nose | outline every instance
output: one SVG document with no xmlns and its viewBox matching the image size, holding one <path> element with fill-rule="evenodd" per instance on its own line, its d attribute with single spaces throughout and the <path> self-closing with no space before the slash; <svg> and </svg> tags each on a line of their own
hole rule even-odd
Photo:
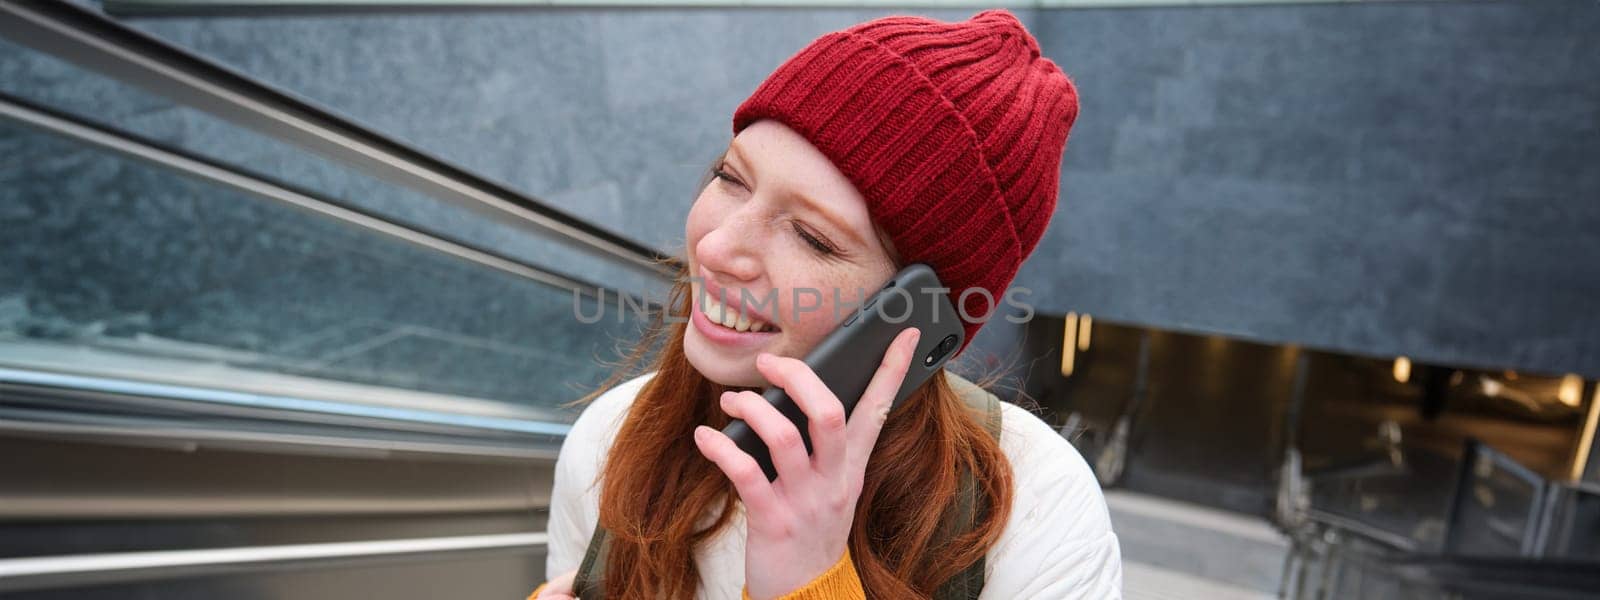
<svg viewBox="0 0 1600 600">
<path fill-rule="evenodd" d="M 743 281 L 755 280 L 761 273 L 760 240 L 755 239 L 760 236 L 759 216 L 748 210 L 740 210 L 728 214 L 715 228 L 705 234 L 695 245 L 696 258 L 701 265 L 714 273 Z"/>
</svg>

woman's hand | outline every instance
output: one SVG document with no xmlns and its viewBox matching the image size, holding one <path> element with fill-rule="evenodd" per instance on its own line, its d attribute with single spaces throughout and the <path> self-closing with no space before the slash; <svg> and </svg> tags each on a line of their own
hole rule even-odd
<svg viewBox="0 0 1600 600">
<path fill-rule="evenodd" d="M 573 587 L 577 570 L 568 572 L 549 581 L 535 600 L 577 600 Z"/>
<path fill-rule="evenodd" d="M 802 360 L 762 353 L 755 364 L 768 382 L 785 390 L 807 416 L 814 455 L 809 456 L 794 424 L 756 392 L 724 393 L 720 405 L 731 416 L 745 420 L 767 445 L 779 477 L 770 483 L 758 463 L 721 432 L 706 426 L 696 427 L 696 445 L 732 482 L 746 507 L 747 535 L 745 565 L 746 587 L 752 599 L 768 600 L 802 587 L 831 568 L 844 555 L 868 460 L 911 361 L 921 332 L 909 327 L 895 338 L 847 422 L 842 403 Z"/>
</svg>

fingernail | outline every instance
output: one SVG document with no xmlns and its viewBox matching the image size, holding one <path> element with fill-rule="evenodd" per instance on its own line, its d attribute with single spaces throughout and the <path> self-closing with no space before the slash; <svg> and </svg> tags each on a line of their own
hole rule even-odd
<svg viewBox="0 0 1600 600">
<path fill-rule="evenodd" d="M 707 428 L 704 426 L 697 426 L 694 431 L 694 435 L 697 440 L 703 441 L 707 434 Z"/>
</svg>

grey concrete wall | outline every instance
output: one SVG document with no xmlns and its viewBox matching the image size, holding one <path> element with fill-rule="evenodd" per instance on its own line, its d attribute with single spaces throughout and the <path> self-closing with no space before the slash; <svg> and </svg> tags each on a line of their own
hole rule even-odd
<svg viewBox="0 0 1600 600">
<path fill-rule="evenodd" d="M 1047 54 L 1065 63 L 1085 91 L 1080 124 L 1068 146 L 1060 209 L 1041 252 L 1026 268 L 1023 280 L 1053 291 L 1047 304 L 1135 322 L 1378 355 L 1409 354 L 1428 360 L 1600 374 L 1600 182 L 1600 23 L 1600 4 L 1556 1 L 1254 7 L 1171 10 L 1052 12 L 1035 19 Z"/>
<path fill-rule="evenodd" d="M 1045 49 L 1078 82 L 1084 104 L 1064 162 L 1061 200 L 1051 231 L 1019 279 L 1043 311 L 1080 310 L 1114 320 L 1375 355 L 1409 354 L 1422 360 L 1600 375 L 1600 204 L 1600 62 L 1600 4 L 1557 0 L 1533 3 L 1491 2 L 1018 11 Z M 891 12 L 882 10 L 592 10 L 129 19 L 133 25 L 311 99 L 615 230 L 670 250 L 677 248 L 696 177 L 729 136 L 728 115 L 770 70 L 817 35 Z M 976 10 L 915 11 L 950 21 Z"/>
</svg>

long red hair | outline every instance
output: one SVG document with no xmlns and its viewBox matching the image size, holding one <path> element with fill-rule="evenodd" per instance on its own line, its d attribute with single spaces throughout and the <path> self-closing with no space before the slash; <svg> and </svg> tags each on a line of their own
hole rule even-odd
<svg viewBox="0 0 1600 600">
<path fill-rule="evenodd" d="M 625 379 L 650 371 L 656 372 L 634 399 L 600 474 L 599 524 L 611 532 L 604 584 L 608 597 L 620 600 L 692 599 L 700 584 L 693 551 L 732 523 L 736 490 L 716 466 L 700 454 L 691 436 L 698 424 L 720 429 L 731 421 L 714 400 L 729 388 L 706 378 L 691 365 L 682 350 L 691 305 L 689 275 L 681 261 L 667 301 L 622 364 L 601 387 L 569 405 L 583 405 Z M 943 582 L 983 556 L 1000 535 L 1010 515 L 1013 490 L 1011 465 L 997 444 L 949 384 L 941 368 L 889 415 L 867 466 L 848 545 L 869 599 L 929 598 Z M 977 518 L 974 529 L 937 548 L 935 534 L 946 510 L 953 509 L 960 465 L 968 465 L 989 509 Z M 699 524 L 714 506 L 720 517 L 703 529 Z"/>
</svg>

